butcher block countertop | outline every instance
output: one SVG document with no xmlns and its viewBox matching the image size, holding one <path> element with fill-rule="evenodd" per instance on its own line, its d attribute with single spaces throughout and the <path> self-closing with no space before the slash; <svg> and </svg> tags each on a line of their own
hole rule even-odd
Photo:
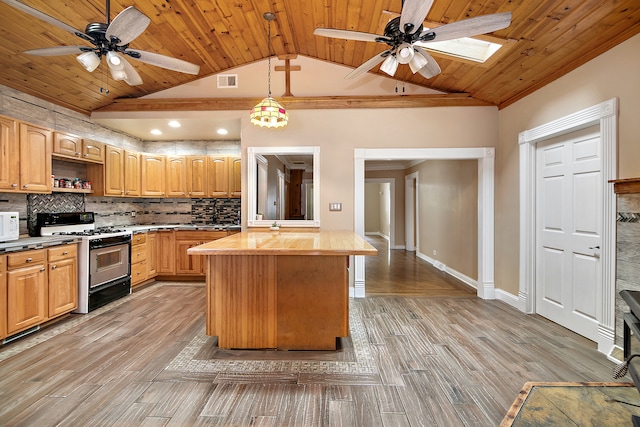
<svg viewBox="0 0 640 427">
<path fill-rule="evenodd" d="M 327 256 L 334 255 L 377 255 L 377 250 L 360 236 L 352 231 L 338 230 L 336 231 L 256 231 L 242 232 L 188 249 L 187 253 L 191 255 L 323 255 Z"/>
</svg>

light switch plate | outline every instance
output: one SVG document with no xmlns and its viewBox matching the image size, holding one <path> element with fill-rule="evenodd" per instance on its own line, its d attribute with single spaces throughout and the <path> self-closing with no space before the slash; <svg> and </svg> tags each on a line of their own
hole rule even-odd
<svg viewBox="0 0 640 427">
<path fill-rule="evenodd" d="M 341 211 L 342 209 L 342 203 L 339 202 L 329 203 L 329 210 L 332 211 Z"/>
</svg>

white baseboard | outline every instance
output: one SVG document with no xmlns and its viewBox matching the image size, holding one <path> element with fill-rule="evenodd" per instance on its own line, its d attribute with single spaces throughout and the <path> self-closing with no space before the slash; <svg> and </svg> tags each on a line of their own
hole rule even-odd
<svg viewBox="0 0 640 427">
<path fill-rule="evenodd" d="M 445 272 L 450 275 L 456 278 L 474 289 L 478 289 L 478 285 L 477 281 L 455 270 L 448 267 L 443 263 L 428 256 L 416 250 L 416 256 L 421 259 L 429 263 L 440 270 Z"/>
<path fill-rule="evenodd" d="M 524 302 L 519 299 L 517 295 L 511 294 L 501 289 L 495 289 L 495 299 L 499 300 L 506 303 L 511 306 L 523 312 L 525 312 L 526 307 Z"/>
</svg>

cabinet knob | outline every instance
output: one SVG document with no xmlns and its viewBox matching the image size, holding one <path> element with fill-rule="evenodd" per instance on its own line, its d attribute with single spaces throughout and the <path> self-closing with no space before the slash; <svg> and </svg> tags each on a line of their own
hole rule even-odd
<svg viewBox="0 0 640 427">
<path fill-rule="evenodd" d="M 64 251 L 63 254 L 63 255 L 67 255 L 68 253 L 68 251 Z"/>
<path fill-rule="evenodd" d="M 52 271 L 53 270 L 57 269 L 57 265 L 53 265 L 52 267 Z"/>
<path fill-rule="evenodd" d="M 11 185 L 12 188 L 17 188 L 18 184 L 14 183 L 12 184 Z"/>
<path fill-rule="evenodd" d="M 78 152 L 77 153 L 76 151 L 76 155 L 79 156 L 82 154 Z"/>
<path fill-rule="evenodd" d="M 86 152 L 84 155 L 85 158 L 89 156 L 88 155 Z"/>
<path fill-rule="evenodd" d="M 30 257 L 25 260 L 27 262 L 31 262 L 34 260 Z"/>
<path fill-rule="evenodd" d="M 24 184 L 23 187 L 24 188 L 28 188 L 28 184 Z"/>
<path fill-rule="evenodd" d="M 43 266 L 40 270 L 40 272 L 44 272 L 46 270 Z"/>
</svg>

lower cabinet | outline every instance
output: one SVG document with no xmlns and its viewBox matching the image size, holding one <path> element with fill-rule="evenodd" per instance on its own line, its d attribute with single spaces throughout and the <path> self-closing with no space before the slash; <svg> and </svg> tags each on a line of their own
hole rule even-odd
<svg viewBox="0 0 640 427">
<path fill-rule="evenodd" d="M 133 287 L 147 280 L 148 276 L 147 267 L 147 262 L 148 258 L 147 253 L 147 233 L 138 233 L 133 235 L 131 251 L 131 285 Z"/>
<path fill-rule="evenodd" d="M 157 254 L 158 256 L 157 247 L 157 232 L 149 232 L 147 235 L 147 278 L 151 279 L 157 276 L 158 272 L 157 265 Z"/>
<path fill-rule="evenodd" d="M 175 233 L 172 229 L 168 231 L 157 231 L 157 249 L 158 253 L 157 260 L 157 269 L 158 275 L 175 275 Z"/>
<path fill-rule="evenodd" d="M 187 254 L 187 250 L 192 247 L 225 237 L 228 235 L 226 231 L 176 231 L 175 243 L 176 263 L 176 274 L 193 275 L 201 276 L 206 275 L 206 266 L 205 257 L 199 256 L 195 256 Z"/>
<path fill-rule="evenodd" d="M 7 318 L 6 314 L 7 310 L 7 295 L 6 272 L 6 256 L 2 255 L 0 258 L 0 313 L 3 313 L 5 315 L 0 315 L 0 339 L 4 339 L 7 335 Z"/>
<path fill-rule="evenodd" d="M 46 249 L 14 253 L 7 256 L 7 334 L 10 335 L 39 324 L 47 320 L 48 314 L 48 290 Z"/>
<path fill-rule="evenodd" d="M 48 249 L 48 317 L 50 318 L 67 313 L 77 308 L 78 300 L 78 286 L 77 245 L 66 245 Z"/>
<path fill-rule="evenodd" d="M 6 314 L 0 321 L 0 335 L 6 337 L 42 323 L 73 310 L 77 307 L 77 279 L 78 275 L 77 262 L 77 244 L 69 244 L 46 249 L 30 250 L 9 254 L 0 258 L 0 305 L 6 307 L 1 313 Z"/>
</svg>

